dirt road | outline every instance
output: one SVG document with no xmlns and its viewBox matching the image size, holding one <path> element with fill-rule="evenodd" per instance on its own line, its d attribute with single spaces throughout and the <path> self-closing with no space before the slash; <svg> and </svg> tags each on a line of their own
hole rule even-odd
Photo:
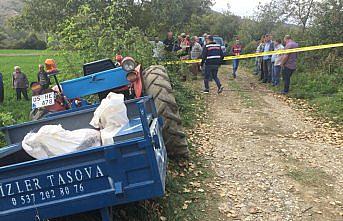
<svg viewBox="0 0 343 221">
<path fill-rule="evenodd" d="M 240 73 L 237 80 L 225 77 L 226 89 L 231 89 L 218 96 L 214 91 L 206 97 L 209 113 L 208 122 L 201 125 L 196 130 L 201 131 L 207 138 L 198 138 L 199 153 L 207 158 L 216 174 L 215 179 L 210 180 L 205 184 L 209 190 L 217 192 L 218 209 L 223 216 L 218 220 L 311 220 L 320 221 L 343 220 L 343 133 L 330 128 L 328 124 L 320 123 L 302 111 L 297 110 L 289 103 L 269 91 L 262 85 L 249 73 Z M 230 72 L 228 66 L 221 69 L 221 78 L 224 79 L 224 75 Z"/>
</svg>

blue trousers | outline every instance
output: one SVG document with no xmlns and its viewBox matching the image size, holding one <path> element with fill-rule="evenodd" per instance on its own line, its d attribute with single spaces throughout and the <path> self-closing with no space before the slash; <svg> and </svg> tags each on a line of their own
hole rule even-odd
<svg viewBox="0 0 343 221">
<path fill-rule="evenodd" d="M 233 59 L 233 75 L 236 76 L 236 73 L 238 69 L 239 65 L 239 59 L 235 59 L 234 61 Z"/>
<path fill-rule="evenodd" d="M 218 77 L 218 72 L 219 66 L 217 65 L 205 65 L 205 75 L 204 80 L 205 90 L 209 90 L 209 82 L 211 75 L 214 80 L 219 90 L 221 87 L 221 83 Z"/>
<path fill-rule="evenodd" d="M 281 66 L 279 65 L 275 66 L 274 65 L 273 78 L 273 82 L 271 82 L 275 85 L 279 85 L 280 81 Z"/>
<path fill-rule="evenodd" d="M 263 61 L 264 67 L 263 66 L 264 77 L 264 82 L 271 82 L 272 80 L 272 64 L 271 59 L 267 59 L 269 60 L 265 60 Z"/>
</svg>

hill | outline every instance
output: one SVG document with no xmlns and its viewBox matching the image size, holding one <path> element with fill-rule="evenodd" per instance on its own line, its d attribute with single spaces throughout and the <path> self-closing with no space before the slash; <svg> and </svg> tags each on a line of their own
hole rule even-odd
<svg viewBox="0 0 343 221">
<path fill-rule="evenodd" d="M 0 0 L 0 26 L 3 25 L 8 18 L 18 15 L 22 9 L 22 8 L 24 4 L 24 0 Z"/>
</svg>

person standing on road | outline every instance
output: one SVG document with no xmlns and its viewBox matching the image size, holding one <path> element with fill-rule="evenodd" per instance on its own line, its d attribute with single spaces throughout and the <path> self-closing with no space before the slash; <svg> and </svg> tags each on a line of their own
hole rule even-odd
<svg viewBox="0 0 343 221">
<path fill-rule="evenodd" d="M 263 81 L 264 79 L 264 64 L 263 57 L 259 57 L 260 61 L 260 81 Z M 261 38 L 262 43 L 260 48 L 260 52 L 264 52 L 265 42 L 265 36 L 262 36 L 262 40 Z"/>
<path fill-rule="evenodd" d="M 232 47 L 231 50 L 231 54 L 235 56 L 239 56 L 242 52 L 242 45 L 241 45 L 239 40 L 237 39 L 235 43 Z M 233 62 L 233 77 L 236 78 L 237 76 L 237 72 L 239 65 L 239 59 L 234 59 Z"/>
<path fill-rule="evenodd" d="M 196 59 L 200 59 L 202 54 L 202 47 L 199 42 L 199 38 L 196 36 L 194 36 L 191 41 L 191 58 L 192 60 Z M 192 63 L 191 66 L 191 71 L 193 75 L 193 78 L 194 80 L 197 79 L 197 75 L 199 74 L 200 64 L 201 63 Z"/>
<path fill-rule="evenodd" d="M 201 65 L 205 64 L 205 73 L 204 84 L 205 88 L 203 92 L 206 94 L 210 93 L 209 92 L 209 82 L 210 76 L 212 76 L 218 88 L 218 94 L 222 93 L 224 88 L 221 84 L 221 83 L 218 77 L 218 72 L 219 68 L 222 63 L 224 56 L 223 52 L 220 45 L 215 43 L 214 40 L 213 36 L 208 36 L 207 41 L 202 54 L 202 60 Z"/>
<path fill-rule="evenodd" d="M 297 55 L 297 53 L 289 53 L 291 54 L 287 54 L 283 55 L 281 63 L 281 65 L 283 68 L 283 76 L 285 85 L 284 86 L 284 90 L 280 93 L 284 94 L 287 94 L 289 91 L 290 84 L 291 78 L 296 69 Z M 298 43 L 294 42 L 291 37 L 290 35 L 286 35 L 284 39 L 286 46 L 285 45 L 285 50 L 290 49 L 297 48 L 299 47 Z"/>
<path fill-rule="evenodd" d="M 273 86 L 278 86 L 280 82 L 281 65 L 282 59 L 283 58 L 282 55 L 273 55 L 274 59 L 274 65 L 273 70 L 274 68 L 273 75 Z M 275 51 L 282 50 L 284 49 L 283 45 L 281 43 L 281 39 L 279 39 L 275 41 Z"/>
<path fill-rule="evenodd" d="M 271 83 L 272 79 L 272 68 L 271 55 L 268 55 L 263 57 L 263 68 L 264 76 L 263 83 Z M 274 44 L 272 40 L 272 35 L 268 34 L 265 37 L 265 41 L 264 52 L 274 51 Z"/>
<path fill-rule="evenodd" d="M 39 67 L 39 71 L 37 75 L 37 77 L 39 84 L 43 87 L 41 88 L 45 89 L 49 88 L 50 84 L 50 79 L 47 73 L 44 68 L 44 65 L 40 64 Z"/>
<path fill-rule="evenodd" d="M 255 62 L 255 67 L 254 74 L 257 75 L 261 72 L 261 69 L 262 57 L 256 57 Z M 263 52 L 264 36 L 262 36 L 261 40 L 259 42 L 258 46 L 256 50 L 256 54 L 257 53 Z"/>
<path fill-rule="evenodd" d="M 29 100 L 27 92 L 27 89 L 29 85 L 29 82 L 25 74 L 21 72 L 21 68 L 18 66 L 17 65 L 14 69 L 15 71 L 12 76 L 12 85 L 13 87 L 16 91 L 17 100 L 21 100 L 21 95 L 22 93 L 24 97 L 27 101 Z"/>
</svg>

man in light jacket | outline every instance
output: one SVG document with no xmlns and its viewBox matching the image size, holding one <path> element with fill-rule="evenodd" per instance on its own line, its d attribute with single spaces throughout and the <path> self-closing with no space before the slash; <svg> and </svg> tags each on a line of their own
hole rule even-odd
<svg viewBox="0 0 343 221">
<path fill-rule="evenodd" d="M 29 85 L 29 82 L 25 74 L 21 72 L 21 68 L 18 66 L 17 66 L 13 69 L 15 70 L 12 75 L 12 85 L 13 87 L 16 91 L 17 100 L 21 100 L 21 94 L 24 96 L 25 100 L 29 100 L 27 92 L 27 89 Z"/>
<path fill-rule="evenodd" d="M 274 60 L 273 75 L 272 80 L 274 81 L 272 82 L 273 86 L 278 86 L 280 82 L 280 75 L 281 71 L 282 57 L 283 59 L 282 55 L 273 55 L 272 60 Z M 275 51 L 282 50 L 284 49 L 284 47 L 281 43 L 281 39 L 279 39 L 274 42 L 275 47 Z"/>
</svg>

